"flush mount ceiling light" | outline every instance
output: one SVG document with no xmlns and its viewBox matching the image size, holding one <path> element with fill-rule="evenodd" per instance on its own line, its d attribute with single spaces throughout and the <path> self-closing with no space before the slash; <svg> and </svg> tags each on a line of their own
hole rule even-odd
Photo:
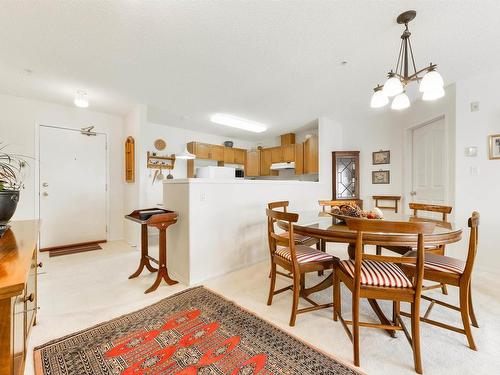
<svg viewBox="0 0 500 375">
<path fill-rule="evenodd" d="M 405 24 L 405 29 L 401 37 L 401 43 L 395 71 L 391 70 L 388 74 L 388 78 L 383 86 L 379 85 L 375 88 L 370 104 L 372 108 L 379 108 L 388 104 L 390 97 L 394 97 L 391 106 L 392 109 L 399 110 L 410 107 L 410 103 L 409 99 L 405 92 L 406 86 L 410 83 L 415 81 L 420 83 L 419 91 L 423 93 L 422 98 L 425 101 L 437 100 L 445 95 L 443 79 L 436 69 L 438 65 L 430 63 L 429 66 L 417 71 L 410 40 L 411 33 L 409 32 L 408 23 L 416 17 L 416 11 L 411 10 L 400 14 L 397 18 L 397 24 Z M 411 68 L 414 72 L 410 75 Z"/>
<path fill-rule="evenodd" d="M 86 108 L 89 106 L 89 102 L 87 93 L 85 91 L 79 90 L 76 93 L 74 100 L 74 105 L 80 108 Z"/>
<path fill-rule="evenodd" d="M 216 113 L 210 117 L 210 121 L 222 125 L 237 128 L 243 130 L 252 132 L 259 133 L 266 131 L 267 129 L 266 125 L 261 123 L 249 120 L 235 116 L 227 114 L 220 113 Z"/>
</svg>

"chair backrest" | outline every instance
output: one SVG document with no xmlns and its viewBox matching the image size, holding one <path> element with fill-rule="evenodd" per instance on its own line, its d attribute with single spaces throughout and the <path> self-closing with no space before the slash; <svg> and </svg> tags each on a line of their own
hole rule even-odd
<svg viewBox="0 0 500 375">
<path fill-rule="evenodd" d="M 283 210 L 283 212 L 287 212 L 287 208 L 289 205 L 289 201 L 275 201 L 277 202 L 272 202 L 268 203 L 268 208 L 274 210 L 278 208 L 282 208 Z"/>
<path fill-rule="evenodd" d="M 468 220 L 468 226 L 470 229 L 470 235 L 469 240 L 468 253 L 466 261 L 466 265 L 462 276 L 470 278 L 471 276 L 474 263 L 477 252 L 479 236 L 478 234 L 479 220 L 480 216 L 478 212 L 474 211 L 471 216 Z"/>
<path fill-rule="evenodd" d="M 333 207 L 345 205 L 354 204 L 358 204 L 358 200 L 319 200 L 318 202 L 324 213 L 326 211 L 326 207 Z"/>
<path fill-rule="evenodd" d="M 268 239 L 271 258 L 273 256 L 278 246 L 286 247 L 290 249 L 292 263 L 294 267 L 298 265 L 296 258 L 296 254 L 293 223 L 297 222 L 299 218 L 299 214 L 277 211 L 269 208 L 265 210 L 268 220 Z M 282 221 L 287 223 L 288 229 L 287 235 L 280 235 L 275 232 L 275 228 L 274 224 L 278 221 Z"/>
<path fill-rule="evenodd" d="M 414 216 L 418 216 L 418 211 L 422 211 L 433 212 L 442 213 L 442 221 L 446 221 L 447 219 L 447 215 L 451 213 L 452 211 L 452 207 L 450 206 L 435 205 L 418 203 L 409 203 L 409 208 L 413 210 L 413 212 Z"/>
<path fill-rule="evenodd" d="M 405 264 L 416 264 L 413 287 L 419 295 L 421 293 L 424 267 L 424 235 L 434 233 L 435 223 L 431 222 L 403 222 L 380 220 L 352 218 L 344 218 L 349 229 L 357 232 L 355 256 L 354 260 L 355 264 L 354 281 L 356 288 L 360 288 L 361 276 L 361 266 L 363 260 Z M 369 254 L 364 254 L 363 249 L 363 239 L 364 233 L 375 232 L 379 235 L 384 234 L 413 234 L 417 235 L 417 257 L 409 257 L 389 256 Z"/>
</svg>

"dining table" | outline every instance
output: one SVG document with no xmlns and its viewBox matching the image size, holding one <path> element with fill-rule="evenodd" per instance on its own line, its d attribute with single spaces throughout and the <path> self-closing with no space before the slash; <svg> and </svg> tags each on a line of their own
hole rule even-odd
<svg viewBox="0 0 500 375">
<path fill-rule="evenodd" d="M 325 244 L 329 242 L 334 243 L 347 243 L 347 255 L 350 259 L 354 259 L 357 231 L 350 230 L 342 219 L 329 212 L 315 210 L 313 211 L 298 211 L 299 218 L 293 227 L 295 234 L 317 238 L 321 240 L 322 251 L 325 251 Z M 419 217 L 402 213 L 386 212 L 382 220 L 405 222 L 432 221 L 435 225 L 434 233 L 424 236 L 425 247 L 443 246 L 460 241 L 462 236 L 462 229 L 452 222 L 438 220 L 428 217 Z M 417 248 L 417 234 L 383 233 L 371 232 L 363 234 L 363 246 L 367 245 L 395 247 Z M 368 302 L 382 324 L 391 325 L 390 321 L 384 314 L 376 300 L 369 299 Z M 308 288 L 307 295 L 324 289 L 332 282 L 333 278 L 329 277 L 313 288 Z M 288 231 L 288 222 L 278 222 L 278 227 Z M 395 336 L 395 331 L 386 330 L 391 336 Z M 365 219 L 369 220 L 381 220 L 379 219 Z"/>
</svg>

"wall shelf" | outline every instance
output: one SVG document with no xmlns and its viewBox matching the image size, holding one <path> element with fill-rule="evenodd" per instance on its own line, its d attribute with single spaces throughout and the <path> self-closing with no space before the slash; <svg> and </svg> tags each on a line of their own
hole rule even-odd
<svg viewBox="0 0 500 375">
<path fill-rule="evenodd" d="M 152 155 L 152 154 L 149 150 L 147 153 L 147 168 L 156 169 L 166 169 L 170 170 L 174 169 L 176 159 L 174 154 L 167 156 Z"/>
</svg>

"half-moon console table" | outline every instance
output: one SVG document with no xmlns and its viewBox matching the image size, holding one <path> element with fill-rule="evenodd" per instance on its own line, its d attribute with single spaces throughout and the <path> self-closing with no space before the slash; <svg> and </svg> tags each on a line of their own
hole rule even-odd
<svg viewBox="0 0 500 375">
<path fill-rule="evenodd" d="M 141 224 L 141 253 L 140 262 L 138 268 L 128 279 L 134 278 L 140 275 L 145 267 L 151 272 L 157 272 L 157 276 L 155 281 L 152 286 L 145 291 L 146 294 L 156 290 L 163 279 L 169 285 L 173 285 L 179 283 L 169 277 L 167 266 L 167 250 L 166 231 L 169 226 L 176 223 L 178 216 L 176 212 L 162 209 L 151 208 L 149 209 L 135 210 L 130 214 L 125 216 L 125 218 Z M 159 261 L 148 254 L 148 226 L 154 227 L 159 230 Z M 152 262 L 158 265 L 158 270 L 149 263 Z"/>
</svg>

